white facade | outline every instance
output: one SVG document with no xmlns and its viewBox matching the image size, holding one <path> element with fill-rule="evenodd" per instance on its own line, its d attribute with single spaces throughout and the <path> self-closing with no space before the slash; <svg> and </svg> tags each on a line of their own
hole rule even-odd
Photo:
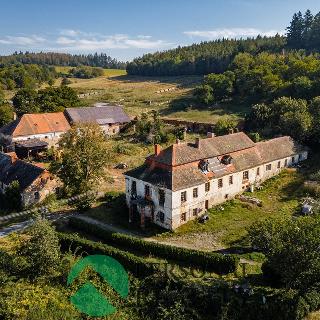
<svg viewBox="0 0 320 320">
<path fill-rule="evenodd" d="M 39 140 L 47 142 L 49 145 L 49 147 L 54 146 L 56 145 L 60 138 L 65 132 L 51 132 L 47 133 L 39 134 L 35 134 L 24 136 L 16 136 L 12 138 L 13 143 L 14 142 L 19 141 L 24 141 L 32 139 L 39 139 Z"/>
<path fill-rule="evenodd" d="M 144 211 L 145 216 L 160 226 L 172 230 L 187 222 L 201 215 L 208 209 L 231 198 L 244 191 L 251 185 L 257 185 L 269 178 L 280 173 L 283 168 L 292 166 L 300 161 L 307 159 L 308 153 L 305 151 L 299 154 L 260 165 L 256 167 L 237 172 L 217 178 L 213 178 L 209 182 L 176 191 L 174 191 L 156 186 L 144 181 L 132 177 L 126 176 L 126 201 L 129 208 L 132 204 L 132 190 L 135 189 L 135 198 L 140 199 L 145 199 L 146 187 L 150 190 L 148 198 L 153 204 L 153 208 Z M 159 203 L 160 193 L 164 191 L 164 198 L 165 200 L 163 205 Z M 183 192 L 186 196 L 185 202 L 181 200 L 184 198 Z M 141 213 L 140 208 L 137 210 Z"/>
</svg>

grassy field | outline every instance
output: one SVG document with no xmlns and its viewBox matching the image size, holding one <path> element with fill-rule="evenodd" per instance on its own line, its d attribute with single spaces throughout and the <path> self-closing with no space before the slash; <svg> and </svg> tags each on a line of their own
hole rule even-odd
<svg viewBox="0 0 320 320">
<path fill-rule="evenodd" d="M 116 69 L 103 69 L 104 73 L 104 76 L 111 77 L 127 75 L 126 70 Z M 67 74 L 70 70 L 74 68 L 75 67 L 63 66 L 55 66 L 56 71 L 59 72 Z"/>
<path fill-rule="evenodd" d="M 119 104 L 123 105 L 127 113 L 132 116 L 136 116 L 148 111 L 155 110 L 159 111 L 161 115 L 169 118 L 214 123 L 221 119 L 241 120 L 248 111 L 248 106 L 235 103 L 207 106 L 205 108 L 195 101 L 193 97 L 193 90 L 195 86 L 200 84 L 203 78 L 202 76 L 151 77 L 133 76 L 128 76 L 125 70 L 113 69 L 104 69 L 104 76 L 88 79 L 68 78 L 72 82 L 69 86 L 76 90 L 79 94 L 88 93 L 92 94 L 80 99 L 82 105 L 89 106 L 97 102 L 105 102 Z M 67 74 L 72 67 L 55 66 L 58 72 Z M 11 99 L 17 90 L 5 92 L 6 99 Z M 62 78 L 55 79 L 54 86 L 60 86 Z M 43 89 L 49 85 L 45 82 L 40 88 Z"/>
<path fill-rule="evenodd" d="M 202 77 L 198 76 L 162 77 L 145 77 L 131 76 L 125 75 L 125 70 L 105 70 L 106 74 L 105 76 L 89 79 L 80 79 L 70 78 L 71 82 L 70 86 L 80 93 L 96 93 L 82 100 L 85 105 L 91 105 L 96 102 L 106 102 L 119 104 L 123 105 L 128 114 L 132 116 L 136 116 L 146 111 L 155 110 L 159 111 L 161 115 L 172 118 L 213 123 L 222 118 L 230 118 L 236 120 L 241 120 L 248 109 L 248 106 L 227 104 L 214 106 L 203 109 L 194 100 L 192 96 L 193 90 L 195 86 L 201 83 Z M 61 80 L 57 80 L 56 85 L 60 84 Z M 169 89 L 171 91 L 163 91 Z"/>
</svg>

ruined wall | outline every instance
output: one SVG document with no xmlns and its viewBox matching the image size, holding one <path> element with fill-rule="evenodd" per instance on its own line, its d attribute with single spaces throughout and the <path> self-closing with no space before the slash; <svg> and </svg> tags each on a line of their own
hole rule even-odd
<svg viewBox="0 0 320 320">
<path fill-rule="evenodd" d="M 137 191 L 137 196 L 143 198 L 145 197 L 145 185 L 149 185 L 151 193 L 150 198 L 153 203 L 154 207 L 154 218 L 153 222 L 166 229 L 171 229 L 172 221 L 171 222 L 172 200 L 172 191 L 165 188 L 161 188 L 153 185 L 149 183 L 130 177 L 126 176 L 125 181 L 126 179 L 126 198 L 127 206 L 130 207 L 131 205 L 131 191 L 132 181 L 136 181 Z M 165 194 L 165 201 L 164 206 L 160 206 L 159 201 L 159 189 L 164 190 Z M 160 212 L 164 212 L 164 221 L 162 222 L 160 221 L 159 216 Z"/>
<path fill-rule="evenodd" d="M 23 207 L 27 207 L 31 205 L 33 205 L 42 201 L 50 194 L 55 192 L 57 187 L 58 187 L 62 184 L 57 180 L 59 179 L 53 179 L 51 175 L 47 172 L 46 171 L 43 175 L 33 182 L 31 186 L 30 186 L 25 190 L 21 193 Z"/>
<path fill-rule="evenodd" d="M 106 133 L 104 134 L 110 135 L 114 135 L 119 133 L 120 131 L 120 125 L 118 124 L 107 124 L 105 125 L 100 125 L 101 129 Z"/>
</svg>

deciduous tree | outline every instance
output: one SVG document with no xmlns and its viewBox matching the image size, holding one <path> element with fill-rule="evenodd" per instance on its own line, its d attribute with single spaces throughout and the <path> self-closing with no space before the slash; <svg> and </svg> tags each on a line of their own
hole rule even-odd
<svg viewBox="0 0 320 320">
<path fill-rule="evenodd" d="M 99 190 L 100 183 L 106 179 L 106 166 L 109 160 L 105 139 L 105 134 L 97 124 L 89 123 L 79 124 L 72 127 L 67 133 L 63 135 L 59 143 L 59 148 L 62 154 L 60 159 L 52 163 L 51 169 L 62 181 L 67 192 L 72 195 L 86 194 L 83 201 L 88 201 L 88 205 L 89 207 L 91 198 L 90 193 Z"/>
</svg>

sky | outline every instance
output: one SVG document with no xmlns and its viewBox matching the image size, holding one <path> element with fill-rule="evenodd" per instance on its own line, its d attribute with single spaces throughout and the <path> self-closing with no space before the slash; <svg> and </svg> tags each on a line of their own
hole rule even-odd
<svg viewBox="0 0 320 320">
<path fill-rule="evenodd" d="M 6 1 L 2 0 L 0 20 L 0 55 L 13 53 L 15 51 L 49 51 L 73 53 L 85 53 L 104 52 L 119 60 L 128 61 L 145 53 L 166 50 L 176 47 L 221 38 L 236 38 L 260 35 L 284 34 L 294 12 L 310 9 L 314 14 L 320 11 L 320 0 L 314 0 L 175 0 L 22 0 L 14 0 Z"/>
</svg>

